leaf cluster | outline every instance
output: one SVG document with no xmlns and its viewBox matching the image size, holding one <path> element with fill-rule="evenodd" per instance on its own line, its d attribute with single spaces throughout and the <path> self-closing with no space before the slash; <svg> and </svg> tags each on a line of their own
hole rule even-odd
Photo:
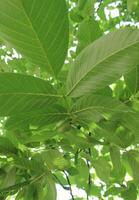
<svg viewBox="0 0 139 200">
<path fill-rule="evenodd" d="M 12 199 L 19 200 L 56 200 L 59 195 L 57 184 L 70 193 L 72 200 L 91 199 L 96 198 L 102 200 L 108 199 L 113 200 L 119 197 L 124 200 L 137 200 L 139 196 L 139 122 L 139 31 L 138 27 L 139 13 L 138 9 L 139 5 L 139 0 L 97 0 L 5 0 L 0 3 L 0 200 Z M 79 194 L 74 194 L 74 187 L 84 190 L 85 196 L 79 198 Z"/>
</svg>

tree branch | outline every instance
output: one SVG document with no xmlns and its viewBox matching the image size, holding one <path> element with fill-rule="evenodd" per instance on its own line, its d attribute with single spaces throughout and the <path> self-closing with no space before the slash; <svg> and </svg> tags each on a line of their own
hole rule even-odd
<svg viewBox="0 0 139 200">
<path fill-rule="evenodd" d="M 90 190 L 92 182 L 91 179 L 90 168 L 90 164 L 89 160 L 87 160 L 87 164 L 89 173 L 88 180 L 88 189 Z M 91 148 L 88 148 L 88 152 L 87 152 L 91 157 Z M 89 191 L 87 191 L 87 200 L 89 200 Z M 91 132 L 89 132 L 89 137 L 91 137 Z"/>
<path fill-rule="evenodd" d="M 68 184 L 70 189 L 70 193 L 72 200 L 75 200 L 73 194 L 71 185 L 70 180 L 68 176 L 66 171 L 63 171 L 66 177 L 67 181 Z"/>
</svg>

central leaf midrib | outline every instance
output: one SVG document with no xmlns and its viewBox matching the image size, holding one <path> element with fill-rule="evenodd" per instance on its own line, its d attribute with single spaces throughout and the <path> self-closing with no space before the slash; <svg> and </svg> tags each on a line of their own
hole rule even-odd
<svg viewBox="0 0 139 200">
<path fill-rule="evenodd" d="M 37 116 L 38 117 L 39 116 L 43 116 L 48 115 L 46 116 L 51 115 L 65 115 L 69 116 L 71 114 L 67 113 L 64 113 L 60 112 L 62 113 L 58 112 L 49 112 L 49 110 L 47 114 L 47 111 L 45 111 L 41 113 L 37 113 Z M 30 117 L 35 118 L 36 116 L 31 115 L 33 116 L 29 115 L 32 114 L 36 113 L 36 111 L 31 111 L 27 112 L 25 111 L 23 112 L 21 113 L 23 114 L 14 114 L 10 115 L 10 117 L 14 117 L 18 115 L 20 117 L 24 116 L 22 117 L 26 116 L 32 118 Z"/>
<path fill-rule="evenodd" d="M 81 110 L 74 111 L 71 113 L 75 114 L 86 111 L 92 109 L 100 109 L 98 110 L 103 109 L 113 111 L 119 110 L 117 109 L 114 108 L 114 109 L 103 106 L 89 106 L 89 107 L 81 109 Z M 130 112 L 127 110 L 123 111 L 120 112 Z M 120 108 L 119 107 L 119 109 L 120 109 Z"/>
<path fill-rule="evenodd" d="M 139 41 L 137 42 L 135 42 L 128 45 L 126 47 L 121 49 L 120 51 L 116 51 L 111 54 L 108 56 L 102 59 L 102 60 L 95 64 L 93 68 L 92 68 L 82 76 L 79 80 L 79 82 L 78 80 L 68 93 L 67 95 L 68 97 L 77 86 L 84 78 L 84 77 L 88 75 L 92 70 L 93 69 L 102 63 L 106 60 L 113 56 L 114 55 L 121 52 L 122 51 L 126 50 L 127 49 L 131 46 L 133 46 L 138 43 L 139 43 Z"/>
<path fill-rule="evenodd" d="M 5 93 L 0 93 L 0 96 L 14 95 L 24 95 L 35 96 L 39 96 L 52 97 L 63 97 L 61 95 L 51 94 L 43 93 L 39 93 L 25 92 L 9 92 Z"/>
</svg>

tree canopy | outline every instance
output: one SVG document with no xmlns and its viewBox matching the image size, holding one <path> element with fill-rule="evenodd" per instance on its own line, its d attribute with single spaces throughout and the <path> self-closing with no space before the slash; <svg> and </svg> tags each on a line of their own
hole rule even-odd
<svg viewBox="0 0 139 200">
<path fill-rule="evenodd" d="M 139 200 L 139 0 L 0 0 L 0 200 L 57 200 L 58 185 L 69 192 L 71 200 Z M 85 197 L 74 193 L 75 187 L 84 191 Z"/>
</svg>

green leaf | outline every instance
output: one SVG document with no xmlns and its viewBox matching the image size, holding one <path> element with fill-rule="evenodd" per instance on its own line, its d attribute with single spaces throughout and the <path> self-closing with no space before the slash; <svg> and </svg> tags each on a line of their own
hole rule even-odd
<svg viewBox="0 0 139 200">
<path fill-rule="evenodd" d="M 35 113 L 31 113 L 28 115 L 18 115 L 14 117 L 9 118 L 6 122 L 5 129 L 12 130 L 17 130 L 23 125 L 21 124 L 30 125 L 36 128 L 37 127 L 41 128 L 42 127 L 47 126 L 52 123 L 56 123 L 58 121 L 62 120 L 65 116 L 59 113 L 57 117 L 57 114 L 55 113 L 37 114 L 37 116 L 35 116 Z"/>
<path fill-rule="evenodd" d="M 133 173 L 130 175 L 132 175 L 135 182 L 135 184 L 139 185 L 139 176 L 138 172 L 139 166 L 139 152 L 134 150 L 131 150 L 129 151 L 124 154 L 124 159 L 128 165 L 126 166 L 129 171 L 129 172 Z"/>
<path fill-rule="evenodd" d="M 35 111 L 44 113 L 49 108 L 50 104 L 54 103 L 59 97 L 59 95 L 55 94 L 55 91 L 48 82 L 34 77 L 25 75 L 8 73 L 1 73 L 0 76 L 0 116 L 8 116 L 26 113 L 35 112 Z"/>
<path fill-rule="evenodd" d="M 24 125 L 28 126 L 29 124 L 34 126 L 41 127 L 48 125 L 52 123 L 57 123 L 64 119 L 69 117 L 69 115 L 65 110 L 61 109 L 60 110 L 55 107 L 54 104 L 53 104 L 53 108 L 51 107 L 46 107 L 47 110 L 43 109 L 42 107 L 43 111 L 41 111 L 41 106 L 40 109 L 38 112 L 34 111 L 26 113 L 16 115 L 12 116 L 11 117 L 7 119 L 5 126 L 6 129 L 10 130 L 21 129 Z M 51 103 L 55 103 L 53 101 L 52 99 Z"/>
<path fill-rule="evenodd" d="M 11 167 L 10 170 L 9 168 L 6 176 L 4 180 L 3 181 L 2 188 L 4 188 L 14 185 L 16 180 L 16 171 L 15 167 Z"/>
<path fill-rule="evenodd" d="M 139 113 L 137 112 L 135 113 L 129 113 L 123 114 L 121 120 L 121 124 L 131 131 L 134 135 L 135 137 L 136 142 L 138 142 L 139 140 L 139 122 L 138 124 L 139 117 Z"/>
<path fill-rule="evenodd" d="M 78 159 L 78 161 L 76 165 L 76 169 L 77 169 L 79 173 L 77 175 L 70 177 L 70 179 L 72 183 L 76 183 L 77 185 L 77 187 L 82 188 L 83 188 L 87 187 L 87 183 L 89 174 L 88 167 L 86 163 L 83 159 L 79 158 L 81 159 Z"/>
<path fill-rule="evenodd" d="M 102 120 L 99 122 L 99 126 L 96 127 L 94 131 L 95 131 L 95 135 L 98 137 L 99 136 L 101 138 L 105 138 L 105 140 L 109 143 L 110 143 L 114 144 L 123 148 L 125 148 L 129 146 L 133 143 L 134 139 L 134 135 L 127 129 L 121 126 L 119 128 L 119 120 L 122 113 L 117 113 L 118 117 L 118 121 L 117 121 L 114 119 L 108 121 Z M 128 114 L 127 112 L 125 115 Z"/>
<path fill-rule="evenodd" d="M 111 171 L 111 167 L 107 160 L 103 157 L 99 157 L 99 159 L 95 160 L 94 160 L 92 164 L 96 171 L 97 176 L 103 181 L 107 183 L 109 182 L 110 173 Z"/>
<path fill-rule="evenodd" d="M 108 96 L 112 97 L 112 89 L 108 86 L 106 86 L 106 87 L 99 90 L 95 93 L 95 94 L 99 95 L 97 94 L 101 95 Z"/>
<path fill-rule="evenodd" d="M 46 199 L 52 200 L 56 200 L 57 195 L 55 183 L 51 177 L 49 175 L 47 178 L 47 192 Z"/>
<path fill-rule="evenodd" d="M 123 191 L 122 191 L 121 195 L 124 200 L 132 200 L 130 199 L 134 200 L 137 200 L 137 190 L 136 186 L 132 183 L 130 183 L 127 189 Z"/>
<path fill-rule="evenodd" d="M 118 80 L 116 83 L 116 84 L 113 91 L 113 96 L 118 99 L 122 99 L 123 98 L 123 94 L 126 92 L 124 90 L 125 84 L 122 80 Z"/>
<path fill-rule="evenodd" d="M 5 137 L 1 136 L 0 139 L 0 152 L 4 154 L 16 153 L 17 151 L 17 150 L 9 139 Z"/>
<path fill-rule="evenodd" d="M 10 141 L 14 146 L 16 148 L 23 152 L 24 151 L 26 151 L 27 150 L 25 146 L 21 143 L 19 138 L 18 138 L 14 132 L 7 131 L 5 134 L 6 138 L 10 140 Z"/>
<path fill-rule="evenodd" d="M 49 169 L 56 169 L 63 170 L 70 167 L 70 165 L 69 161 L 65 159 L 62 153 L 61 154 L 58 150 L 50 149 L 52 150 L 48 150 L 42 153 L 41 154 L 40 156 L 42 157 Z"/>
<path fill-rule="evenodd" d="M 24 200 L 29 200 L 27 199 L 33 200 L 37 200 L 37 193 L 35 185 L 31 184 L 33 185 L 30 185 L 25 189 Z"/>
<path fill-rule="evenodd" d="M 121 29 L 122 30 L 117 30 L 102 37 L 97 40 L 84 49 L 75 60 L 71 69 L 69 72 L 67 80 L 67 95 L 74 97 L 78 97 L 97 90 L 103 88 L 108 85 L 112 83 L 126 73 L 133 69 L 139 62 L 139 58 L 137 49 L 139 46 L 139 30 Z"/>
<path fill-rule="evenodd" d="M 56 136 L 56 132 L 54 131 L 39 131 L 41 132 L 37 131 L 39 132 L 33 134 L 33 135 L 25 137 L 23 140 L 24 143 L 26 144 L 30 143 L 34 143 L 38 142 L 41 143 L 39 142 L 44 142 L 51 139 L 55 136 Z"/>
<path fill-rule="evenodd" d="M 77 7 L 73 8 L 70 12 L 70 17 L 73 22 L 81 22 L 83 19 L 83 17 L 82 17 L 80 12 L 79 11 Z"/>
<path fill-rule="evenodd" d="M 111 159 L 113 166 L 117 172 L 121 169 L 121 157 L 119 148 L 113 145 L 113 146 L 110 147 L 110 153 Z"/>
<path fill-rule="evenodd" d="M 139 66 L 135 66 L 137 67 L 130 72 L 124 76 L 124 79 L 127 87 L 131 94 L 135 95 L 136 93 L 139 89 Z"/>
<path fill-rule="evenodd" d="M 93 184 L 91 185 L 90 194 L 97 197 L 101 197 L 101 190 L 102 190 L 101 186 L 97 186 Z"/>
<path fill-rule="evenodd" d="M 83 8 L 84 8 L 86 3 L 88 0 L 87 1 L 85 0 L 79 0 L 78 3 L 78 8 L 79 10 L 83 10 Z"/>
<path fill-rule="evenodd" d="M 78 53 L 80 53 L 82 49 L 83 49 L 88 45 L 94 41 L 101 36 L 101 31 L 98 24 L 93 18 L 88 18 L 90 19 L 85 19 L 84 21 L 79 24 L 77 36 L 78 41 L 77 52 Z"/>
<path fill-rule="evenodd" d="M 74 119 L 78 121 L 86 121 L 84 122 L 96 121 L 100 120 L 102 117 L 106 115 L 107 116 L 115 112 L 125 112 L 125 113 L 129 111 L 128 107 L 124 106 L 121 102 L 111 97 L 100 95 L 87 95 L 89 96 L 82 97 L 73 105 L 72 112 Z"/>
<path fill-rule="evenodd" d="M 94 10 L 93 11 L 95 0 L 79 0 L 78 3 L 78 8 L 81 14 L 84 18 L 91 16 L 92 16 L 92 14 Z"/>
<path fill-rule="evenodd" d="M 7 65 L 4 61 L 0 60 L 0 72 L 8 71 L 8 66 Z"/>
<path fill-rule="evenodd" d="M 111 186 L 110 188 L 107 188 L 109 189 L 105 192 L 105 196 L 113 195 L 114 196 L 119 194 L 119 192 L 120 194 L 122 190 L 123 192 L 124 188 L 120 187 Z"/>
<path fill-rule="evenodd" d="M 139 0 L 127 0 L 127 7 L 129 12 L 133 12 L 137 9 L 135 8 L 138 8 L 139 2 Z"/>
<path fill-rule="evenodd" d="M 86 138 L 76 135 L 76 138 L 75 136 L 75 132 L 71 132 L 73 131 L 66 133 L 66 136 L 64 132 L 63 137 L 64 143 L 68 142 L 66 143 L 71 146 L 72 145 L 76 145 L 76 147 L 82 148 L 80 147 L 85 148 L 87 148 L 89 146 L 89 142 L 87 142 Z"/>
<path fill-rule="evenodd" d="M 68 44 L 68 15 L 65 0 L 20 0 L 22 1 L 16 0 L 8 0 L 0 2 L 0 37 L 4 42 L 9 44 L 30 60 L 35 64 L 40 67 L 46 68 L 50 72 L 53 74 L 57 74 L 62 66 L 64 62 L 66 56 Z"/>
<path fill-rule="evenodd" d="M 116 183 L 121 183 L 124 179 L 126 174 L 126 170 L 123 165 L 121 161 L 121 157 L 120 152 L 118 147 L 113 145 L 112 147 L 111 145 L 110 152 L 111 159 L 113 166 L 113 168 L 111 172 L 111 181 L 113 181 L 113 183 L 118 182 Z"/>
<path fill-rule="evenodd" d="M 59 171 L 56 171 L 54 174 L 56 183 L 59 184 L 59 182 L 63 185 L 67 185 L 67 182 L 66 177 L 63 176 L 63 172 Z M 67 188 L 68 188 L 68 187 L 67 186 Z"/>
<path fill-rule="evenodd" d="M 29 158 L 30 157 L 28 157 L 24 154 L 20 155 L 22 156 L 16 155 L 14 157 L 14 161 L 16 166 L 18 166 L 18 168 L 24 170 L 22 169 L 27 170 L 31 173 L 29 174 L 33 174 L 34 176 L 34 173 L 38 175 L 37 176 L 44 172 L 44 169 L 46 172 L 46 166 L 44 166 L 44 163 L 40 156 L 37 154 Z"/>
</svg>

